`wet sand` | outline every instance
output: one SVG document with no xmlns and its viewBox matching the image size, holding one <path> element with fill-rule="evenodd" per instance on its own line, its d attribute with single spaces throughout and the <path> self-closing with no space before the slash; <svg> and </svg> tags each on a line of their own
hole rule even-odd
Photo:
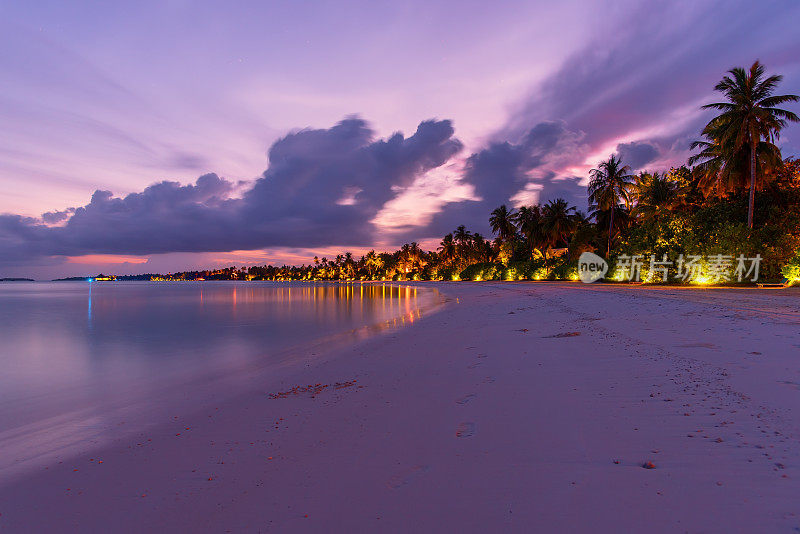
<svg viewBox="0 0 800 534">
<path fill-rule="evenodd" d="M 506 531 L 792 532 L 800 523 L 800 291 L 674 289 L 551 283 L 459 283 L 435 284 L 450 300 L 441 310 L 399 330 L 332 351 L 324 360 L 235 396 L 196 413 L 177 413 L 139 435 L 122 438 L 110 445 L 63 458 L 0 487 L 0 530 L 11 532 L 139 532 L 143 531 L 244 532 L 381 531 L 385 532 Z"/>
</svg>

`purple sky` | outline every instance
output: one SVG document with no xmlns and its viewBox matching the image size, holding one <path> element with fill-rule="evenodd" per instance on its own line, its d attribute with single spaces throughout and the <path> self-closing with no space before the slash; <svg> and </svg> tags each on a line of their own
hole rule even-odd
<svg viewBox="0 0 800 534">
<path fill-rule="evenodd" d="M 785 75 L 781 92 L 800 93 L 800 3 L 788 0 L 771 2 L 539 2 L 395 2 L 237 2 L 233 9 L 223 3 L 177 1 L 128 3 L 6 2 L 0 5 L 0 219 L 0 277 L 31 274 L 42 278 L 110 271 L 119 273 L 162 271 L 231 264 L 308 261 L 311 256 L 376 246 L 392 247 L 413 239 L 429 245 L 459 223 L 488 234 L 487 215 L 496 205 L 566 197 L 584 210 L 587 169 L 615 151 L 634 167 L 661 170 L 686 161 L 688 145 L 708 117 L 698 106 L 716 99 L 712 87 L 727 69 L 761 59 L 770 71 Z M 800 127 L 791 126 L 779 141 L 785 156 L 800 154 Z"/>
</svg>

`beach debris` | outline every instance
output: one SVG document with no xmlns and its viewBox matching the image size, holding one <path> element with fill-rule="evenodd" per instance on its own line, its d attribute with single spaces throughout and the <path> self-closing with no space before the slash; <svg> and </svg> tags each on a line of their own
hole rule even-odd
<svg viewBox="0 0 800 534">
<path fill-rule="evenodd" d="M 342 382 L 336 382 L 332 384 L 323 384 L 319 383 L 305 386 L 296 386 L 289 390 L 284 392 L 272 393 L 268 395 L 270 399 L 276 399 L 287 398 L 291 396 L 297 396 L 306 394 L 313 398 L 327 389 L 331 388 L 335 390 L 356 386 L 357 379 L 352 379 L 354 380 Z"/>
<path fill-rule="evenodd" d="M 656 467 L 654 463 L 650 461 L 645 461 L 641 466 L 642 468 L 649 469 L 655 469 Z"/>
<path fill-rule="evenodd" d="M 520 329 L 515 330 L 521 332 L 525 333 L 529 331 L 528 330 L 527 328 L 524 328 Z"/>
<path fill-rule="evenodd" d="M 461 398 L 457 400 L 456 399 L 456 403 L 462 405 L 466 404 L 474 398 L 476 397 L 476 394 L 468 394 Z"/>
<path fill-rule="evenodd" d="M 579 336 L 582 334 L 579 332 L 562 332 L 564 333 L 560 333 L 552 335 L 547 336 L 543 336 L 543 338 L 565 338 Z"/>
<path fill-rule="evenodd" d="M 622 461 L 618 459 L 614 459 L 612 460 L 615 465 L 619 465 L 621 462 Z"/>
<path fill-rule="evenodd" d="M 460 438 L 463 437 L 473 437 L 476 431 L 476 427 L 475 423 L 471 422 L 462 422 L 457 425 L 455 436 Z"/>
</svg>

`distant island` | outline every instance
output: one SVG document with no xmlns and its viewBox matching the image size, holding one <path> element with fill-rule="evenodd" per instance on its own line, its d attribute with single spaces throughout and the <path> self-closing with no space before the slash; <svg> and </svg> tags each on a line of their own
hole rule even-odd
<svg viewBox="0 0 800 534">
<path fill-rule="evenodd" d="M 53 282 L 68 281 L 114 281 L 120 278 L 111 275 L 99 274 L 95 276 L 77 276 L 61 278 L 52 280 Z"/>
<path fill-rule="evenodd" d="M 30 282 L 35 281 L 35 280 L 28 278 L 19 278 L 10 277 L 6 278 L 0 278 L 0 282 Z"/>
</svg>

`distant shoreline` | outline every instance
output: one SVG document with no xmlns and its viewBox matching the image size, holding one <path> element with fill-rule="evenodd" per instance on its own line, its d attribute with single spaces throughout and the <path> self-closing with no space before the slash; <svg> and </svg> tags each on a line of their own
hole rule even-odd
<svg viewBox="0 0 800 534">
<path fill-rule="evenodd" d="M 158 279 L 154 280 L 132 279 L 99 279 L 91 277 L 70 277 L 50 280 L 41 280 L 41 282 L 159 282 L 248 282 L 309 283 L 334 283 L 357 284 L 393 283 L 406 284 L 429 284 L 492 283 L 515 284 L 519 283 L 532 284 L 548 283 L 559 284 L 566 283 L 580 285 L 634 287 L 684 289 L 787 289 L 794 286 L 790 283 L 756 283 L 750 282 L 719 284 L 646 283 L 640 282 L 623 282 L 612 280 L 600 280 L 592 284 L 585 284 L 572 280 L 549 279 L 541 280 L 486 280 L 482 281 L 466 280 L 451 281 L 429 280 L 276 280 L 194 279 Z M 1 278 L 0 282 L 7 281 L 17 281 L 36 282 L 37 280 L 26 278 Z"/>
</svg>

